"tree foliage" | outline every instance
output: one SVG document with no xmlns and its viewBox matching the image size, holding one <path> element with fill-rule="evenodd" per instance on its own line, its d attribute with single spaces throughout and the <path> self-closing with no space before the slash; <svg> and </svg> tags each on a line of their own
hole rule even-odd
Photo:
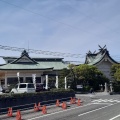
<svg viewBox="0 0 120 120">
<path fill-rule="evenodd" d="M 67 78 L 68 74 L 69 76 L 70 70 L 65 68 L 60 71 L 59 81 L 58 85 L 59 83 L 59 88 L 64 88 L 65 84 L 64 80 L 66 76 Z"/>
<path fill-rule="evenodd" d="M 96 66 L 83 64 L 75 67 L 74 66 L 74 70 L 73 68 L 75 75 L 75 77 L 77 81 L 77 84 L 83 84 L 84 86 L 88 85 L 94 87 L 96 90 L 99 86 L 99 84 L 104 84 L 107 80 L 107 79 L 103 74 L 102 72 L 98 70 Z"/>
<path fill-rule="evenodd" d="M 67 81 L 69 86 L 73 89 L 76 89 L 76 85 L 80 85 L 81 84 L 84 86 L 91 86 L 95 89 L 98 89 L 100 84 L 105 85 L 103 84 L 109 80 L 104 76 L 102 72 L 97 69 L 97 67 L 90 65 L 83 64 L 78 66 L 76 66 L 72 64 L 70 66 L 69 64 L 69 69 L 63 69 L 60 74 L 60 78 L 59 83 L 60 87 L 64 87 L 64 78 L 67 77 Z"/>
<path fill-rule="evenodd" d="M 112 64 L 111 73 L 111 74 L 115 81 L 120 81 L 120 64 L 114 64 L 113 66 Z"/>
</svg>

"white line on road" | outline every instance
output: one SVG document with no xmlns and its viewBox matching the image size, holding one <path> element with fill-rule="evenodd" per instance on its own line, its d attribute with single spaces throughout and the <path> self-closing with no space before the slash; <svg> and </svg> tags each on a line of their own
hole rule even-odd
<svg viewBox="0 0 120 120">
<path fill-rule="evenodd" d="M 41 116 L 28 119 L 29 120 L 33 120 L 44 117 L 52 115 L 59 113 L 66 112 L 64 111 L 68 111 L 82 107 L 88 106 L 93 104 L 89 103 L 83 106 L 80 106 L 73 108 L 60 111 L 49 114 L 48 114 Z"/>
<path fill-rule="evenodd" d="M 91 104 L 111 104 L 109 103 L 101 103 L 97 102 L 95 103 L 95 102 Z"/>
<path fill-rule="evenodd" d="M 110 105 L 105 106 L 94 110 L 83 113 L 77 116 L 82 116 L 86 114 L 88 114 L 95 111 L 106 108 L 113 105 L 114 104 L 110 104 Z"/>
<path fill-rule="evenodd" d="M 111 99 L 98 99 L 96 100 L 90 101 L 94 103 L 95 102 L 111 102 L 115 103 L 116 102 L 120 103 L 120 101 L 119 100 Z"/>
<path fill-rule="evenodd" d="M 120 114 L 116 116 L 108 120 L 113 120 L 119 117 L 120 117 Z"/>
</svg>

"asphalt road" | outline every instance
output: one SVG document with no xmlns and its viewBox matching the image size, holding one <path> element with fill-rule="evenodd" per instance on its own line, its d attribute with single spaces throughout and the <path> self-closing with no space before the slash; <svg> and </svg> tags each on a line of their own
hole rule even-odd
<svg viewBox="0 0 120 120">
<path fill-rule="evenodd" d="M 83 102 L 81 106 L 78 106 L 75 104 L 72 105 L 68 104 L 68 108 L 64 110 L 60 107 L 58 107 L 52 106 L 51 108 L 47 108 L 47 114 L 42 114 L 42 113 L 40 110 L 39 112 L 27 111 L 27 113 L 22 113 L 21 111 L 22 120 L 120 120 L 120 95 L 111 95 L 103 94 L 87 95 L 83 95 L 77 94 L 76 97 L 81 98 L 81 99 Z M 0 120 L 15 120 L 15 117 L 8 118 L 8 117 L 6 118 L 1 118 Z"/>
</svg>

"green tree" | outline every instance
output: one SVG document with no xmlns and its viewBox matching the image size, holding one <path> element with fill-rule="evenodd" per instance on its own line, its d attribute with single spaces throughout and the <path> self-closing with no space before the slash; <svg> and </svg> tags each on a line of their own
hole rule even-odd
<svg viewBox="0 0 120 120">
<path fill-rule="evenodd" d="M 114 78 L 118 81 L 120 81 L 120 67 L 119 70 L 118 68 L 114 74 Z"/>
<path fill-rule="evenodd" d="M 111 74 L 114 80 L 114 82 L 119 82 L 120 80 L 120 64 L 114 64 L 113 66 L 112 64 L 111 73 Z"/>
<path fill-rule="evenodd" d="M 112 64 L 111 70 L 111 74 L 113 78 L 113 88 L 115 92 L 120 92 L 120 64 L 114 64 L 113 66 Z"/>
<path fill-rule="evenodd" d="M 67 78 L 68 74 L 69 76 L 70 70 L 66 68 L 65 68 L 60 71 L 59 80 L 59 84 L 58 82 L 59 88 L 64 88 L 65 85 L 64 80 L 66 76 Z"/>
<path fill-rule="evenodd" d="M 67 83 L 70 87 L 71 88 L 75 90 L 76 89 L 76 85 L 80 85 L 81 83 L 84 87 L 88 86 L 92 86 L 95 90 L 99 89 L 99 86 L 100 84 L 105 85 L 103 84 L 109 80 L 104 76 L 102 72 L 98 70 L 96 66 L 83 64 L 78 66 L 74 65 L 75 64 L 70 64 L 69 67 L 69 69 L 65 69 L 67 68 L 61 70 L 59 77 L 59 88 L 64 88 L 64 78 L 67 77 Z"/>
<path fill-rule="evenodd" d="M 87 85 L 91 86 L 95 89 L 99 89 L 99 84 L 104 84 L 107 80 L 107 79 L 103 74 L 102 72 L 98 70 L 96 66 L 83 64 L 75 67 L 74 68 L 73 70 L 75 75 L 76 84 L 83 84 L 83 86 L 87 86 Z"/>
</svg>

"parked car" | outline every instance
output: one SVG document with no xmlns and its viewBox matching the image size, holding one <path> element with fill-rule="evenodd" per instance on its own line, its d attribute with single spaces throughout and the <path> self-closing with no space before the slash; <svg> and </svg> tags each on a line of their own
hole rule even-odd
<svg viewBox="0 0 120 120">
<path fill-rule="evenodd" d="M 35 93 L 35 88 L 33 83 L 19 83 L 15 86 L 16 87 L 12 89 L 11 92 L 12 93 Z"/>
<path fill-rule="evenodd" d="M 36 83 L 36 92 L 44 91 L 45 89 L 44 84 L 42 83 Z"/>
<path fill-rule="evenodd" d="M 44 83 L 36 83 L 35 88 L 36 88 L 36 92 L 45 91 L 46 91 L 46 88 Z M 50 89 L 49 85 L 47 90 L 51 90 Z"/>
<path fill-rule="evenodd" d="M 0 92 L 3 92 L 3 89 L 0 85 Z"/>
<path fill-rule="evenodd" d="M 4 88 L 6 87 L 3 87 L 3 91 L 1 92 L 5 93 L 9 93 L 10 92 L 10 88 L 8 87 Z"/>
</svg>

